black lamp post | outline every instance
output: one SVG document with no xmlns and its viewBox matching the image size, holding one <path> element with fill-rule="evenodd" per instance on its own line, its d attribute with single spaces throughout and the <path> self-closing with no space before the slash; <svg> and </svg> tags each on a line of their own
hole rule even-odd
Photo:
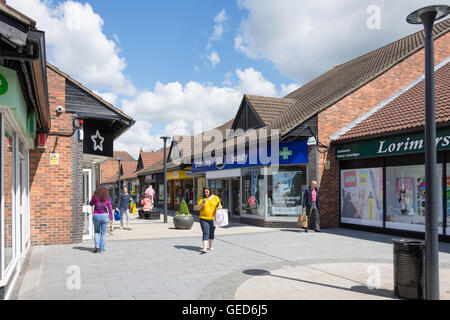
<svg viewBox="0 0 450 320">
<path fill-rule="evenodd" d="M 444 17 L 450 13 L 450 7 L 446 5 L 434 5 L 419 9 L 407 16 L 407 22 L 413 24 L 423 24 L 425 31 L 425 81 L 426 85 L 425 128 L 425 171 L 426 209 L 425 254 L 426 258 L 425 265 L 425 299 L 430 300 L 439 300 L 439 264 L 438 231 L 438 214 L 442 214 L 442 207 L 440 183 L 437 170 L 436 139 L 435 95 L 434 86 L 434 57 L 433 26 L 434 22 Z"/>
<path fill-rule="evenodd" d="M 159 137 L 164 140 L 164 223 L 167 223 L 167 166 L 166 147 L 166 143 L 169 138 L 170 140 L 170 137 L 164 136 L 163 137 Z"/>
</svg>

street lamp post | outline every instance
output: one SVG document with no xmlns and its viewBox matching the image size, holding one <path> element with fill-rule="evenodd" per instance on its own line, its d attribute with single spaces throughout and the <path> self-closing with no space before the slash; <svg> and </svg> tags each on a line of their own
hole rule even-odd
<svg viewBox="0 0 450 320">
<path fill-rule="evenodd" d="M 434 57 L 433 26 L 435 21 L 444 17 L 450 13 L 450 7 L 446 5 L 439 5 L 435 6 L 430 6 L 419 9 L 407 16 L 407 22 L 413 24 L 423 24 L 425 31 L 425 73 L 426 95 L 425 100 L 426 104 L 425 109 L 425 171 L 426 209 L 425 254 L 426 258 L 425 265 L 425 299 L 430 300 L 439 300 L 439 274 L 438 221 L 438 214 L 442 214 L 442 206 L 440 184 L 438 177 L 437 167 L 436 144 L 436 127 L 435 104 L 434 77 Z"/>
<path fill-rule="evenodd" d="M 167 163 L 166 148 L 166 144 L 167 140 L 171 137 L 162 136 L 164 137 L 160 137 L 164 142 L 164 161 L 163 159 L 164 165 L 164 223 L 167 223 Z"/>
<path fill-rule="evenodd" d="M 120 172 L 120 165 L 121 159 L 119 158 L 115 159 L 118 161 L 118 186 L 117 201 L 118 202 L 120 195 L 120 175 L 121 177 Z"/>
</svg>

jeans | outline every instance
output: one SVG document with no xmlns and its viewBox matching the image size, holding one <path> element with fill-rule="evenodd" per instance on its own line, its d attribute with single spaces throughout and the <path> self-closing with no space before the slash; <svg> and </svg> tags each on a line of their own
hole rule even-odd
<svg viewBox="0 0 450 320">
<path fill-rule="evenodd" d="M 99 248 L 102 253 L 105 249 L 105 245 L 107 228 L 109 221 L 109 216 L 106 212 L 105 214 L 93 214 L 94 232 L 95 232 L 94 236 L 95 248 Z"/>
<path fill-rule="evenodd" d="M 126 222 L 128 227 L 129 225 L 129 209 L 125 209 L 127 210 L 120 210 L 121 217 L 120 218 L 120 223 L 122 228 L 123 228 L 123 224 L 124 216 L 126 217 Z"/>
<path fill-rule="evenodd" d="M 200 219 L 200 222 L 201 228 L 203 232 L 203 236 L 202 240 L 205 241 L 210 240 L 214 240 L 214 235 L 215 229 L 214 222 L 213 220 L 209 221 L 209 220 Z"/>
</svg>

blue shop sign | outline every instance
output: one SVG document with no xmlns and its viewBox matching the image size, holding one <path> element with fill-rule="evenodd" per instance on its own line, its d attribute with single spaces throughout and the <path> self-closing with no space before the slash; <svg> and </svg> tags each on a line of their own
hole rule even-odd
<svg viewBox="0 0 450 320">
<path fill-rule="evenodd" d="M 239 154 L 224 154 L 226 161 L 223 161 L 223 157 L 216 159 L 214 158 L 210 160 L 206 159 L 194 159 L 193 169 L 193 173 L 241 168 L 264 166 L 271 166 L 275 163 L 268 163 L 268 159 L 271 158 L 271 146 L 269 143 L 266 148 L 264 145 L 262 152 L 263 156 L 267 155 L 266 159 L 261 159 L 257 148 L 247 149 Z M 278 165 L 308 164 L 308 149 L 307 142 L 304 140 L 285 143 L 280 143 L 278 153 Z"/>
</svg>

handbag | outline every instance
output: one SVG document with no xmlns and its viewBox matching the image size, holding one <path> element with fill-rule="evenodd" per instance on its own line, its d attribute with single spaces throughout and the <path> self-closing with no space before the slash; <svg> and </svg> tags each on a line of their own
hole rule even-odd
<svg viewBox="0 0 450 320">
<path fill-rule="evenodd" d="M 300 214 L 298 218 L 298 222 L 297 223 L 300 227 L 307 228 L 308 228 L 308 216 L 305 214 Z"/>
<path fill-rule="evenodd" d="M 119 210 L 115 210 L 114 213 L 114 220 L 116 221 L 120 221 L 121 219 L 121 214 Z"/>
<path fill-rule="evenodd" d="M 228 209 L 217 209 L 216 212 L 214 220 L 214 226 L 223 227 L 227 226 L 229 224 L 228 217 Z"/>
</svg>

